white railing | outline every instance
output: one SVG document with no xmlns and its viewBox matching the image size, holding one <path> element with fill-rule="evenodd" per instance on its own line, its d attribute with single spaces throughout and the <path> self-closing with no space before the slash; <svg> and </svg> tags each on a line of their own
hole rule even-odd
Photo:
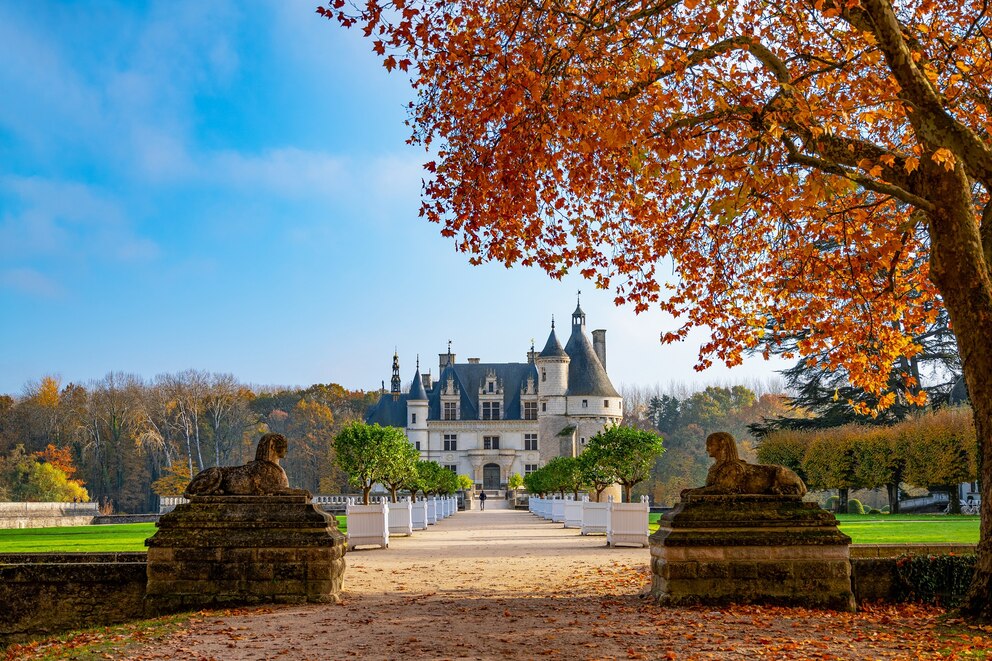
<svg viewBox="0 0 992 661">
<path fill-rule="evenodd" d="M 347 526 L 348 548 L 353 549 L 358 546 L 379 546 L 383 548 L 388 548 L 389 538 L 389 506 L 387 502 L 383 501 L 369 505 L 357 504 L 354 498 L 350 498 L 347 503 L 346 515 L 347 519 Z"/>
<path fill-rule="evenodd" d="M 607 546 L 625 545 L 648 546 L 648 531 L 649 511 L 648 496 L 642 496 L 640 503 L 624 503 L 614 502 L 612 495 L 608 501 L 607 516 Z"/>
<path fill-rule="evenodd" d="M 583 501 L 570 499 L 565 501 L 564 510 L 564 528 L 582 528 L 582 521 Z"/>
<path fill-rule="evenodd" d="M 164 514 L 170 512 L 175 509 L 175 507 L 181 504 L 185 504 L 189 502 L 187 498 L 181 496 L 175 497 L 170 497 L 164 496 L 159 498 L 159 513 Z"/>
<path fill-rule="evenodd" d="M 409 498 L 402 498 L 396 503 L 390 503 L 388 514 L 388 527 L 390 535 L 412 535 L 413 531 L 412 506 L 411 502 Z"/>
<path fill-rule="evenodd" d="M 426 530 L 428 526 L 427 509 L 427 500 L 420 500 L 412 503 L 411 508 L 412 526 L 413 530 Z"/>
<path fill-rule="evenodd" d="M 594 502 L 589 500 L 588 496 L 585 496 L 582 501 L 582 510 L 581 535 L 596 534 L 606 534 L 608 521 L 608 502 Z"/>
<path fill-rule="evenodd" d="M 551 521 L 555 523 L 560 523 L 564 522 L 565 516 L 564 517 L 565 500 L 561 498 L 554 498 L 551 503 Z"/>
</svg>

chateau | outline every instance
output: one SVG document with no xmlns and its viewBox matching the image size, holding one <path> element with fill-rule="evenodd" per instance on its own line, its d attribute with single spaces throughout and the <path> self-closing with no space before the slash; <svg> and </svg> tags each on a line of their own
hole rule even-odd
<svg viewBox="0 0 992 661">
<path fill-rule="evenodd" d="M 420 372 L 419 362 L 408 392 L 402 392 L 398 355 L 394 354 L 391 387 L 369 411 L 366 422 L 403 428 L 410 442 L 420 451 L 421 458 L 438 462 L 456 473 L 471 475 L 478 489 L 503 490 L 511 473 L 528 474 L 557 456 L 576 456 L 588 439 L 608 426 L 621 423 L 623 402 L 606 373 L 606 330 L 594 330 L 592 342 L 585 333 L 586 317 L 579 304 L 572 315 L 571 333 L 563 348 L 553 326 L 543 350 L 539 354 L 532 346 L 524 363 L 482 363 L 477 357 L 458 364 L 449 344 L 447 353 L 440 353 L 438 379 Z"/>
</svg>

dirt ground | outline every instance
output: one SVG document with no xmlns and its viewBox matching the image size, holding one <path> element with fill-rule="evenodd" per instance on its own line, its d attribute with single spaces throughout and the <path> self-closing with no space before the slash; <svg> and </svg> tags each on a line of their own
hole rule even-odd
<svg viewBox="0 0 992 661">
<path fill-rule="evenodd" d="M 122 641 L 111 657 L 133 659 L 542 659 L 664 658 L 685 659 L 859 659 L 986 658 L 992 642 L 985 631 L 947 628 L 940 609 L 919 606 L 877 607 L 855 614 L 758 607 L 675 609 L 657 607 L 645 595 L 649 581 L 647 548 L 606 548 L 604 536 L 582 536 L 522 511 L 463 512 L 409 538 L 392 538 L 389 550 L 358 550 L 349 553 L 342 604 L 250 609 L 199 615 L 171 636 L 153 642 Z"/>
</svg>

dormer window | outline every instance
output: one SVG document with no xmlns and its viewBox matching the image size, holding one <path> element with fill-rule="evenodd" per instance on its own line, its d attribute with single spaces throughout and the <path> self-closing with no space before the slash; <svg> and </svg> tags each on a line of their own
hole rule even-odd
<svg viewBox="0 0 992 661">
<path fill-rule="evenodd" d="M 501 406 L 501 402 L 495 401 L 489 401 L 485 402 L 482 402 L 482 420 L 500 420 Z"/>
</svg>

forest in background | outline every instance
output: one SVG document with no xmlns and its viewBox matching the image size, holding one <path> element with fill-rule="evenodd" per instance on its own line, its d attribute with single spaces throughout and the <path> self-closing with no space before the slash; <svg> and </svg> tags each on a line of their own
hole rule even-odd
<svg viewBox="0 0 992 661">
<path fill-rule="evenodd" d="M 21 396 L 0 395 L 0 500 L 45 500 L 45 488 L 70 500 L 80 495 L 51 484 L 53 447 L 70 482 L 85 487 L 88 498 L 118 512 L 157 512 L 157 493 L 179 493 L 192 475 L 207 466 L 240 464 L 252 460 L 256 441 L 266 431 L 282 433 L 289 439 L 289 455 L 282 461 L 293 484 L 317 492 L 339 492 L 346 486 L 346 478 L 333 464 L 331 439 L 348 423 L 362 418 L 367 407 L 378 398 L 378 391 L 350 391 L 337 384 L 317 384 L 304 388 L 253 386 L 239 382 L 233 375 L 187 370 L 146 381 L 133 374 L 114 372 L 88 384 L 63 383 L 50 375 L 26 386 Z"/>
</svg>

